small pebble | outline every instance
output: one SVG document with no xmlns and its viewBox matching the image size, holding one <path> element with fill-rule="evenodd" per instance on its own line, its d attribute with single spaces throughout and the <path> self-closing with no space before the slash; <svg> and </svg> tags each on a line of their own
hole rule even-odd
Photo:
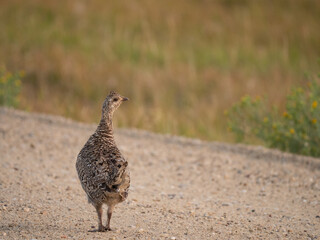
<svg viewBox="0 0 320 240">
<path fill-rule="evenodd" d="M 139 233 L 143 233 L 144 231 L 143 227 L 142 229 L 141 227 L 138 231 Z"/>
<path fill-rule="evenodd" d="M 26 212 L 29 212 L 30 210 L 30 209 L 26 207 L 27 208 L 24 208 L 25 213 Z"/>
</svg>

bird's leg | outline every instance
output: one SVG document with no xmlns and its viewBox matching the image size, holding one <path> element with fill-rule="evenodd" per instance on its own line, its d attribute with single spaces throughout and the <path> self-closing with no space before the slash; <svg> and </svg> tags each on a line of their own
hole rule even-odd
<svg viewBox="0 0 320 240">
<path fill-rule="evenodd" d="M 108 206 L 107 215 L 108 219 L 107 220 L 106 229 L 107 231 L 111 231 L 110 225 L 111 215 L 112 217 L 112 212 L 114 208 L 114 206 L 112 205 L 110 206 Z"/>
<path fill-rule="evenodd" d="M 99 204 L 95 205 L 95 207 L 97 212 L 98 218 L 98 231 L 102 232 L 106 230 L 102 223 L 102 212 L 103 214 L 102 204 Z"/>
</svg>

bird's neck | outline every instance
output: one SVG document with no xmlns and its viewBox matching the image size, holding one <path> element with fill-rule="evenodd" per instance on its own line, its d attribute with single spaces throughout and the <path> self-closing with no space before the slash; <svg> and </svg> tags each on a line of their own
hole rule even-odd
<svg viewBox="0 0 320 240">
<path fill-rule="evenodd" d="M 114 114 L 110 113 L 108 114 L 103 114 L 97 129 L 97 132 L 102 136 L 109 139 L 113 139 L 113 132 L 112 115 Z"/>
</svg>

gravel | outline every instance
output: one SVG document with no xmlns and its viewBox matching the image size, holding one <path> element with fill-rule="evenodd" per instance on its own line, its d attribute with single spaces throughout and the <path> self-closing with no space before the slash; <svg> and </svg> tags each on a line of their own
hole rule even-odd
<svg viewBox="0 0 320 240">
<path fill-rule="evenodd" d="M 0 107 L 0 239 L 235 239 L 320 239 L 320 159 L 299 156 L 259 147 L 208 142 L 167 135 L 161 135 L 133 129 L 117 129 L 115 135 L 119 147 L 128 161 L 131 171 L 131 188 L 128 200 L 116 207 L 111 224 L 113 231 L 101 233 L 96 232 L 97 218 L 94 208 L 88 204 L 77 177 L 75 167 L 76 156 L 90 135 L 95 129 L 95 125 L 83 124 L 59 117 L 29 113 Z M 104 211 L 104 222 L 107 215 Z"/>
</svg>

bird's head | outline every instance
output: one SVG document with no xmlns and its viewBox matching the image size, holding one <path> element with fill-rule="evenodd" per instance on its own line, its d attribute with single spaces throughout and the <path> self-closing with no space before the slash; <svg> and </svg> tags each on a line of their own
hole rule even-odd
<svg viewBox="0 0 320 240">
<path fill-rule="evenodd" d="M 116 109 L 120 106 L 122 102 L 129 100 L 129 99 L 123 96 L 122 96 L 114 91 L 111 91 L 107 97 L 106 98 L 103 104 L 102 111 L 103 116 L 110 115 L 108 114 L 113 114 Z"/>
</svg>

